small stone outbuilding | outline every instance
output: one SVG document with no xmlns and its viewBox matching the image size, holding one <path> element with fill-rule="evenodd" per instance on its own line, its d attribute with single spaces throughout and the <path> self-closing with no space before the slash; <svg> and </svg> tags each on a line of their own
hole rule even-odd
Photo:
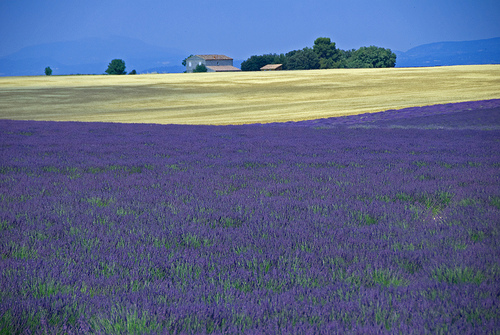
<svg viewBox="0 0 500 335">
<path fill-rule="evenodd" d="M 269 64 L 260 68 L 261 71 L 275 71 L 282 70 L 282 64 Z"/>
<path fill-rule="evenodd" d="M 233 59 L 224 55 L 209 54 L 211 55 L 195 55 L 190 57 L 186 59 L 186 72 L 192 73 L 196 66 L 204 64 L 207 68 L 207 72 L 232 72 L 241 71 L 240 69 L 233 66 Z"/>
</svg>

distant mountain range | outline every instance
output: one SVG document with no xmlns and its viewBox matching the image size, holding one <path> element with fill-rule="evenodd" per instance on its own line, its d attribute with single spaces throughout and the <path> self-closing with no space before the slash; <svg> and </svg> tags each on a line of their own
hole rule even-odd
<svg viewBox="0 0 500 335">
<path fill-rule="evenodd" d="M 7 56 L 0 58 L 0 76 L 10 76 L 43 75 L 45 67 L 50 66 L 53 71 L 53 75 L 82 74 L 104 74 L 111 60 L 117 58 L 125 61 L 126 71 L 130 73 L 134 68 L 138 73 L 157 72 L 182 72 L 186 69 L 181 64 L 183 59 L 190 55 L 185 52 L 175 49 L 154 46 L 135 39 L 120 37 L 112 37 L 108 38 L 90 38 L 74 41 L 51 43 L 27 47 Z"/>
<path fill-rule="evenodd" d="M 186 69 L 181 64 L 183 59 L 187 57 L 190 53 L 181 50 L 150 45 L 139 40 L 122 37 L 111 37 L 109 38 L 90 38 L 74 41 L 51 43 L 27 47 L 15 53 L 0 58 L 0 76 L 14 76 L 43 75 L 45 67 L 50 66 L 54 75 L 83 74 L 103 74 L 111 60 L 116 58 L 123 59 L 126 65 L 126 71 L 130 72 L 134 69 L 139 73 L 181 73 Z M 487 64 L 500 64 L 500 38 L 461 42 L 444 42 L 421 45 L 405 52 L 393 51 L 397 54 L 396 67 L 412 67 L 458 65 Z M 240 67 L 242 60 L 234 60 L 234 65 Z"/>
<path fill-rule="evenodd" d="M 415 47 L 405 52 L 393 51 L 397 54 L 396 63 L 396 67 L 414 67 L 437 66 L 460 65 L 491 64 L 500 64 L 500 37 L 498 38 L 459 42 L 443 42 L 427 44 Z"/>
</svg>

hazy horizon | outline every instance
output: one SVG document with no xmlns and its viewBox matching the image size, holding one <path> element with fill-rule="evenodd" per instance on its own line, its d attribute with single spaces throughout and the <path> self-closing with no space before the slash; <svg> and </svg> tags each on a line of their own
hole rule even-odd
<svg viewBox="0 0 500 335">
<path fill-rule="evenodd" d="M 500 13 L 500 3 L 491 0 L 469 1 L 425 0 L 417 2 L 404 2 L 393 0 L 370 1 L 366 0 L 314 1 L 309 2 L 276 0 L 272 2 L 257 0 L 251 3 L 236 2 L 227 0 L 214 0 L 210 2 L 195 0 L 189 3 L 173 3 L 157 0 L 149 0 L 141 2 L 112 0 L 104 2 L 96 0 L 90 0 L 83 3 L 72 3 L 60 0 L 44 2 L 34 2 L 29 0 L 7 1 L 0 2 L 0 57 L 14 53 L 26 47 L 48 43 L 77 40 L 91 37 L 106 38 L 116 35 L 140 40 L 148 44 L 161 47 L 178 49 L 189 54 L 212 53 L 226 54 L 235 59 L 245 59 L 256 54 L 286 52 L 312 45 L 316 37 L 329 37 L 342 49 L 349 49 L 372 45 L 403 51 L 424 44 L 447 41 L 465 41 L 500 37 L 500 24 L 497 18 Z"/>
</svg>

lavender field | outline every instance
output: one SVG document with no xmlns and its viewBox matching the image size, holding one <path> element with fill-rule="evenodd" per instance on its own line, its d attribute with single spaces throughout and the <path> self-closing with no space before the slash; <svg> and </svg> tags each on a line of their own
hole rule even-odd
<svg viewBox="0 0 500 335">
<path fill-rule="evenodd" d="M 229 126 L 199 126 L 23 121 L 0 120 L 0 334 L 307 334 L 365 334 L 500 334 L 500 99 L 413 108 L 397 111 L 293 123 Z"/>
</svg>

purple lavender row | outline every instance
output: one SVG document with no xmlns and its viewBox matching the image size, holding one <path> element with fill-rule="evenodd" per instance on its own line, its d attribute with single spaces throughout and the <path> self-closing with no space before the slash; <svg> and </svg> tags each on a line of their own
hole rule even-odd
<svg viewBox="0 0 500 335">
<path fill-rule="evenodd" d="M 390 123 L 373 129 L 340 127 L 329 129 L 267 125 L 225 126 L 134 125 L 99 123 L 0 121 L 0 328 L 2 333 L 100 333 L 205 334 L 240 333 L 244 334 L 309 333 L 493 333 L 499 328 L 500 268 L 499 256 L 500 176 L 499 119 L 489 120 L 491 128 L 463 129 L 460 123 L 477 117 L 452 104 L 460 112 L 441 112 L 461 118 L 454 130 L 428 129 L 429 121 L 417 108 L 405 118 L 413 127 L 399 128 Z M 487 105 L 488 117 L 498 111 L 487 102 L 476 102 L 476 106 Z"/>
<path fill-rule="evenodd" d="M 279 123 L 274 123 L 271 125 L 292 126 L 301 126 L 325 128 L 344 126 L 352 127 L 391 128 L 451 129 L 494 129 L 498 130 L 500 99 L 494 99 L 490 100 L 474 101 L 456 103 L 444 104 L 416 107 L 411 107 L 398 110 L 389 110 L 382 112 L 328 118 L 306 121 Z"/>
</svg>

